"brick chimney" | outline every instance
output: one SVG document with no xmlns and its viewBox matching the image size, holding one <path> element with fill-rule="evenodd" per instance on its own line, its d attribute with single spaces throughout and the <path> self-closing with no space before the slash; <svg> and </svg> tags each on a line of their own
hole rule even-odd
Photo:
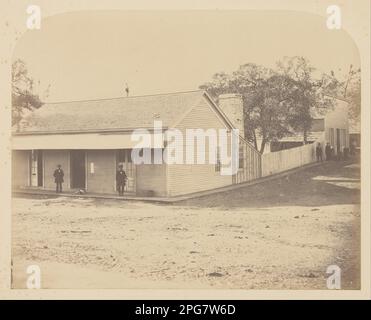
<svg viewBox="0 0 371 320">
<path fill-rule="evenodd" d="M 219 106 L 224 113 L 228 118 L 236 129 L 239 129 L 239 134 L 243 137 L 245 136 L 244 131 L 244 121 L 243 102 L 242 95 L 238 94 L 223 94 L 219 96 Z"/>
</svg>

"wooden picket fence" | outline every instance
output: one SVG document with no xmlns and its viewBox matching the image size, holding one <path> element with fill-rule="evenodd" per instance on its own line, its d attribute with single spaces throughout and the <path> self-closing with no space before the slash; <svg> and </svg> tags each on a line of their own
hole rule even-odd
<svg viewBox="0 0 371 320">
<path fill-rule="evenodd" d="M 317 143 L 321 143 L 323 150 L 323 157 L 324 155 L 325 140 L 324 135 L 319 138 L 313 143 L 289 149 L 263 154 L 261 159 L 262 167 L 261 176 L 263 177 L 278 173 L 306 165 L 317 161 L 316 156 L 316 149 Z"/>
<path fill-rule="evenodd" d="M 313 143 L 289 149 L 262 154 L 257 151 L 251 144 L 243 140 L 240 146 L 240 158 L 243 158 L 243 166 L 233 178 L 233 183 L 236 184 L 246 182 L 282 172 L 309 164 L 317 161 L 316 156 L 316 149 L 317 143 L 321 143 L 323 150 L 323 158 L 324 156 L 325 138 L 324 134 Z"/>
</svg>

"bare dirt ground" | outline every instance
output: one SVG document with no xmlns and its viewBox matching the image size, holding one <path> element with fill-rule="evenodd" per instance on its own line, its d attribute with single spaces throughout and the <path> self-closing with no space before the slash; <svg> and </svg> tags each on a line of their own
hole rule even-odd
<svg viewBox="0 0 371 320">
<path fill-rule="evenodd" d="M 335 264 L 342 269 L 342 289 L 359 289 L 360 283 L 360 196 L 359 165 L 352 163 L 332 162 L 291 174 L 283 178 L 236 190 L 185 201 L 174 205 L 166 205 L 110 200 L 96 200 L 84 198 L 13 198 L 12 236 L 13 288 L 22 288 L 26 286 L 26 266 L 33 264 L 39 265 L 41 269 L 42 288 L 208 288 L 261 289 L 326 289 L 326 267 Z"/>
</svg>

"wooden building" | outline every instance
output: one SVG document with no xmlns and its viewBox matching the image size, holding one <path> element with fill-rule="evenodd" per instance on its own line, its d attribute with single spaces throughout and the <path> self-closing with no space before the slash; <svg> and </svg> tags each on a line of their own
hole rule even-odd
<svg viewBox="0 0 371 320">
<path fill-rule="evenodd" d="M 212 189 L 255 179 L 261 176 L 261 156 L 243 137 L 243 130 L 241 130 L 239 164 L 238 172 L 233 175 L 221 175 L 220 164 L 188 164 L 184 163 L 174 164 L 163 163 L 135 164 L 132 158 L 133 148 L 137 148 L 139 141 L 133 141 L 132 133 L 141 129 L 151 142 L 151 153 L 163 153 L 168 143 L 166 132 L 177 130 L 183 133 L 188 129 L 225 129 L 229 132 L 235 127 L 242 128 L 242 98 L 238 95 L 233 94 L 221 96 L 219 107 L 204 90 L 186 92 L 132 97 L 124 97 L 109 99 L 47 103 L 24 118 L 19 125 L 13 128 L 12 139 L 12 176 L 14 189 L 27 188 L 54 190 L 55 186 L 53 175 L 54 170 L 59 163 L 64 171 L 64 191 L 71 192 L 82 189 L 89 193 L 112 194 L 116 192 L 115 174 L 119 163 L 123 164 L 128 177 L 126 192 L 138 195 L 168 197 Z M 162 127 L 160 131 L 153 129 L 154 121 L 162 121 Z M 210 156 L 206 147 L 206 157 Z M 191 142 L 184 141 L 185 145 Z"/>
</svg>

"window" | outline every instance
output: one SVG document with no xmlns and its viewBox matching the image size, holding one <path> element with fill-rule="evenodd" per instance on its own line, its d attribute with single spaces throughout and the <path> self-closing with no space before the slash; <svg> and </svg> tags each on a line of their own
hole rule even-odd
<svg viewBox="0 0 371 320">
<path fill-rule="evenodd" d="M 217 147 L 216 154 L 215 172 L 220 172 L 221 168 L 220 155 L 220 151 L 219 147 Z"/>
<path fill-rule="evenodd" d="M 35 186 L 42 187 L 43 185 L 43 155 L 42 150 L 32 150 L 30 155 L 31 159 L 31 173 L 31 179 L 30 184 L 31 182 L 31 186 Z"/>
<path fill-rule="evenodd" d="M 116 155 L 116 159 L 117 167 L 119 164 L 123 164 L 123 167 L 127 175 L 130 176 L 133 174 L 133 165 L 131 155 L 131 149 L 118 149 Z"/>
<path fill-rule="evenodd" d="M 335 144 L 335 139 L 334 128 L 330 128 L 329 131 L 329 141 L 331 146 L 334 146 Z"/>
<path fill-rule="evenodd" d="M 341 148 L 346 148 L 347 146 L 347 140 L 346 133 L 346 129 L 340 129 L 340 134 Z"/>
<path fill-rule="evenodd" d="M 162 164 L 163 160 L 163 149 L 161 148 L 154 148 L 156 149 L 151 149 L 151 163 L 154 164 Z"/>
</svg>

